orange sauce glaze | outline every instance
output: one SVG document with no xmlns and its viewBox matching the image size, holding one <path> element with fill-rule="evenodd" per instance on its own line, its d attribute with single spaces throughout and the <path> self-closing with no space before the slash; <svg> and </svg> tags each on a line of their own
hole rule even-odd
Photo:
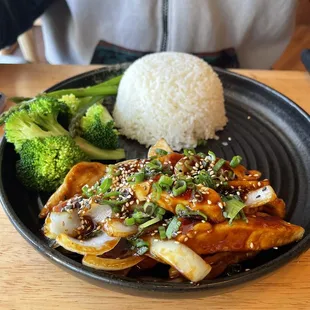
<svg viewBox="0 0 310 310">
<path fill-rule="evenodd" d="M 188 229 L 188 224 L 185 226 L 187 231 L 186 236 L 188 237 L 185 242 L 183 233 L 175 237 L 178 241 L 183 242 L 198 254 L 210 254 L 218 252 L 233 251 L 254 251 L 266 249 L 276 246 L 281 246 L 302 238 L 304 231 L 302 227 L 291 224 L 281 220 L 277 217 L 261 215 L 250 216 L 248 218 L 248 223 L 242 220 L 235 220 L 230 226 L 227 221 L 218 224 L 202 223 L 197 224 Z M 185 232 L 181 226 L 180 230 Z"/>
</svg>

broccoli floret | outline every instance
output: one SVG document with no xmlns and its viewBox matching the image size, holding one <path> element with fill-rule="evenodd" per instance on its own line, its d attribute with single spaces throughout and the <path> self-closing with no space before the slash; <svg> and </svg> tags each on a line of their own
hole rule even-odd
<svg viewBox="0 0 310 310">
<path fill-rule="evenodd" d="M 51 98 L 39 98 L 21 109 L 15 111 L 8 116 L 5 121 L 5 135 L 7 140 L 15 145 L 16 152 L 18 152 L 24 141 L 36 137 L 42 138 L 52 136 L 67 135 L 68 133 L 58 122 L 57 120 L 59 113 L 66 111 L 66 106 Z"/>
<path fill-rule="evenodd" d="M 21 181 L 29 188 L 41 191 L 50 191 L 55 190 L 63 180 L 66 174 L 73 165 L 81 161 L 94 159 L 97 160 L 116 160 L 124 158 L 125 154 L 123 149 L 111 150 L 103 150 L 89 143 L 84 139 L 79 136 L 72 138 L 67 130 L 59 124 L 57 119 L 60 113 L 66 111 L 67 106 L 55 99 L 41 97 L 24 106 L 19 109 L 15 108 L 13 113 L 9 113 L 5 118 L 5 135 L 8 141 L 14 144 L 16 151 L 20 154 L 20 159 L 17 164 L 17 172 Z"/>
<path fill-rule="evenodd" d="M 25 141 L 19 151 L 20 157 L 16 164 L 17 175 L 20 180 L 28 189 L 40 191 L 51 192 L 55 190 L 62 182 L 72 166 L 79 162 L 88 160 L 88 158 L 84 152 L 80 149 L 72 138 L 68 136 L 49 136 L 51 137 L 37 138 Z"/>
<path fill-rule="evenodd" d="M 70 114 L 73 115 L 75 115 L 78 110 L 81 103 L 81 99 L 72 94 L 66 94 L 68 95 L 64 95 L 59 99 L 57 100 L 59 101 L 66 104 L 68 106 Z M 88 98 L 87 96 L 86 98 Z"/>
<path fill-rule="evenodd" d="M 81 136 L 94 145 L 100 148 L 105 149 L 116 149 L 118 146 L 118 132 L 115 128 L 114 122 L 109 112 L 103 105 L 99 104 L 95 104 L 90 107 L 87 111 L 85 116 L 82 117 L 80 125 L 82 132 Z"/>
<path fill-rule="evenodd" d="M 14 144 L 17 152 L 18 152 L 24 141 L 38 137 L 42 138 L 52 136 L 59 136 L 70 135 L 68 131 L 58 123 L 57 118 L 60 113 L 66 111 L 67 106 L 56 99 L 47 97 L 41 97 L 22 108 L 16 110 L 5 119 L 5 135 L 8 141 Z M 111 150 L 101 149 L 89 143 L 84 139 L 78 136 L 73 139 L 80 147 L 91 159 L 102 160 L 116 160 L 124 158 L 125 154 L 123 149 Z"/>
<path fill-rule="evenodd" d="M 83 97 L 79 98 L 72 94 L 67 94 L 69 95 L 63 95 L 58 101 L 65 104 L 68 108 L 69 114 L 71 118 L 81 111 L 85 113 L 85 112 L 90 106 L 99 101 L 103 99 L 103 96 L 87 97 Z"/>
</svg>

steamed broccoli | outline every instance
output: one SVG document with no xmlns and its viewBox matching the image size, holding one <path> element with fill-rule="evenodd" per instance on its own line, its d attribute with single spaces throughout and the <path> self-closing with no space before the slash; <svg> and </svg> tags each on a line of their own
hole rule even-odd
<svg viewBox="0 0 310 310">
<path fill-rule="evenodd" d="M 17 165 L 18 174 L 25 185 L 30 188 L 45 191 L 49 191 L 56 188 L 59 181 L 63 179 L 71 167 L 76 163 L 87 159 L 108 160 L 113 160 L 125 158 L 124 149 L 110 150 L 106 150 L 100 149 L 78 136 L 73 139 L 67 130 L 58 123 L 57 119 L 60 113 L 65 112 L 68 107 L 56 99 L 44 97 L 40 97 L 27 105 L 21 105 L 19 109 L 16 109 L 5 118 L 5 135 L 8 141 L 14 144 L 16 150 L 20 155 L 21 158 Z"/>
<path fill-rule="evenodd" d="M 79 162 L 89 160 L 86 155 L 69 136 L 51 136 L 44 138 L 35 138 L 24 142 L 19 151 L 20 157 L 16 164 L 16 168 L 17 176 L 26 187 L 32 190 L 51 192 L 60 186 L 70 168 Z"/>
<path fill-rule="evenodd" d="M 42 138 L 50 136 L 62 136 L 66 135 L 70 136 L 68 131 L 58 123 L 57 118 L 60 112 L 65 111 L 66 107 L 64 104 L 53 98 L 41 97 L 34 101 L 11 114 L 5 121 L 5 135 L 8 141 L 14 144 L 17 152 L 25 140 L 41 137 Z M 78 136 L 73 139 L 80 147 L 91 159 L 104 160 L 116 160 L 125 158 L 124 149 L 108 150 L 101 149 L 91 144 L 84 139 Z"/>
<path fill-rule="evenodd" d="M 102 149 L 116 149 L 118 146 L 118 131 L 114 127 L 114 122 L 111 116 L 108 111 L 103 105 L 99 104 L 95 104 L 88 109 L 85 116 L 83 116 L 81 120 L 80 127 L 82 131 L 81 136 L 91 143 Z"/>
<path fill-rule="evenodd" d="M 67 94 L 69 95 L 64 95 L 60 98 L 57 100 L 67 105 L 69 113 L 70 118 L 74 117 L 76 114 L 81 112 L 84 113 L 91 106 L 97 102 L 103 99 L 103 96 L 87 97 L 83 97 L 79 98 L 72 94 Z"/>
<path fill-rule="evenodd" d="M 66 104 L 67 105 L 69 109 L 69 113 L 72 115 L 76 114 L 81 104 L 81 99 L 72 94 L 68 94 L 64 95 L 60 98 L 57 100 L 59 101 Z M 88 97 L 83 98 L 86 99 L 88 99 Z"/>
<path fill-rule="evenodd" d="M 62 112 L 66 112 L 67 106 L 51 98 L 44 98 L 40 97 L 35 101 L 33 101 L 27 105 L 20 106 L 20 109 L 15 109 L 13 113 L 9 114 L 5 120 L 5 136 L 8 142 L 13 143 L 17 152 L 18 152 L 25 140 L 31 139 L 35 137 L 45 138 L 51 136 L 67 135 L 69 133 L 57 122 L 58 115 Z"/>
</svg>

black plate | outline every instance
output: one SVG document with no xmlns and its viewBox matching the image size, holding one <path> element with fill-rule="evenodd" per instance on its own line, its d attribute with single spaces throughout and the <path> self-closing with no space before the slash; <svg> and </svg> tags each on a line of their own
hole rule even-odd
<svg viewBox="0 0 310 310">
<path fill-rule="evenodd" d="M 200 147 L 201 151 L 209 149 L 213 150 L 218 156 L 230 159 L 233 155 L 238 154 L 244 158 L 243 164 L 251 169 L 261 170 L 264 178 L 269 178 L 278 195 L 287 202 L 287 215 L 286 219 L 305 228 L 305 236 L 300 242 L 285 246 L 277 250 L 271 250 L 263 252 L 252 261 L 244 263 L 240 273 L 230 276 L 224 276 L 212 281 L 203 281 L 198 287 L 188 283 L 173 283 L 160 279 L 153 281 L 149 279 L 139 280 L 92 269 L 82 265 L 79 258 L 49 247 L 49 244 L 40 231 L 43 223 L 37 216 L 45 198 L 25 190 L 17 180 L 15 174 L 15 163 L 17 157 L 12 146 L 3 139 L 0 149 L 1 167 L 1 181 L 0 191 L 2 205 L 10 220 L 22 236 L 43 255 L 53 262 L 90 282 L 115 290 L 142 296 L 173 297 L 191 297 L 212 295 L 236 288 L 271 272 L 287 263 L 308 249 L 310 244 L 310 199 L 309 195 L 310 183 L 310 120 L 309 115 L 287 98 L 274 90 L 264 85 L 250 79 L 228 71 L 216 69 L 224 86 L 226 107 L 229 122 L 224 131 L 219 133 L 219 140 L 209 141 L 207 147 Z M 61 82 L 47 91 L 65 88 L 87 86 L 123 72 L 126 65 L 104 68 L 86 73 Z M 145 157 L 147 149 L 132 140 L 123 139 L 122 143 L 126 150 L 128 158 Z"/>
</svg>

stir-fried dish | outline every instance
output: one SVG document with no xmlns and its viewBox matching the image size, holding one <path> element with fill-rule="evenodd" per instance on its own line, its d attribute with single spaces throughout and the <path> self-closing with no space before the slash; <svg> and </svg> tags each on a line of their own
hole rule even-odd
<svg viewBox="0 0 310 310">
<path fill-rule="evenodd" d="M 82 162 L 72 168 L 59 188 L 51 197 L 40 213 L 40 217 L 45 218 L 44 233 L 48 238 L 56 240 L 57 245 L 69 251 L 80 254 L 84 265 L 101 270 L 114 271 L 123 270 L 125 275 L 131 268 L 150 269 L 161 263 L 170 266 L 166 277 L 187 279 L 193 282 L 214 278 L 221 274 L 228 266 L 251 258 L 261 251 L 291 243 L 300 240 L 305 232 L 303 228 L 284 221 L 285 211 L 285 203 L 276 194 L 267 179 L 261 180 L 261 172 L 252 170 L 248 170 L 240 164 L 241 156 L 235 156 L 229 161 L 219 158 L 210 150 L 207 154 L 197 153 L 193 150 L 184 150 L 183 154 L 173 152 L 163 139 L 150 149 L 147 159 L 129 160 L 112 165 Z"/>
</svg>

